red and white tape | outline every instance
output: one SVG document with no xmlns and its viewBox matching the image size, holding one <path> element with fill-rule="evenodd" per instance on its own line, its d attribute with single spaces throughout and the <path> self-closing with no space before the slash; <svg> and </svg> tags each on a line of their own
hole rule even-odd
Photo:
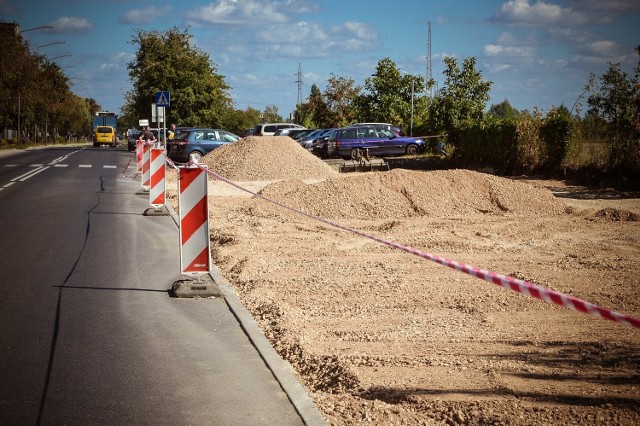
<svg viewBox="0 0 640 426">
<path fill-rule="evenodd" d="M 440 264 L 510 290 L 576 311 L 589 315 L 598 317 L 636 328 L 640 328 L 640 319 L 632 316 L 617 312 L 553 290 L 539 286 L 529 282 L 482 269 L 470 265 L 447 259 L 402 245 L 331 221 L 305 212 L 276 201 L 245 188 L 230 180 L 210 170 L 202 168 L 202 170 L 219 180 L 273 204 L 307 217 L 324 223 L 330 226 L 344 230 L 378 242 L 388 246 Z"/>
<path fill-rule="evenodd" d="M 207 178 L 206 169 L 200 166 L 179 168 L 178 184 L 179 202 L 181 257 L 181 273 L 204 273 L 211 271 L 209 236 L 209 224 L 207 196 Z"/>
</svg>

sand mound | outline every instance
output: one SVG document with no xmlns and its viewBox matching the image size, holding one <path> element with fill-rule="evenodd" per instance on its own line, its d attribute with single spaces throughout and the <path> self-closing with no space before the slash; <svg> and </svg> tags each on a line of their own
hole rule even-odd
<svg viewBox="0 0 640 426">
<path fill-rule="evenodd" d="M 534 215 L 553 215 L 565 212 L 565 206 L 548 191 L 513 180 L 466 170 L 428 171 L 413 171 L 396 169 L 389 172 L 342 175 L 313 184 L 307 184 L 298 180 L 288 180 L 271 184 L 262 190 L 262 194 L 296 208 L 325 218 L 387 219 L 417 216 L 444 216 L 474 213 Z"/>
<path fill-rule="evenodd" d="M 322 179 L 334 176 L 338 173 L 318 158 L 303 148 L 289 137 L 279 136 L 269 137 L 248 137 L 231 144 L 222 146 L 203 157 L 202 162 L 207 165 L 209 169 L 229 179 L 239 181 L 256 181 L 288 179 L 295 177 L 299 179 Z"/>
</svg>

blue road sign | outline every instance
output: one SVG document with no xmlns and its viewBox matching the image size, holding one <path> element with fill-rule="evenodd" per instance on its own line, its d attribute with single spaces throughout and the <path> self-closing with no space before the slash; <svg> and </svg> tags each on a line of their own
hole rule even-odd
<svg viewBox="0 0 640 426">
<path fill-rule="evenodd" d="M 163 91 L 159 92 L 155 92 L 155 102 L 157 107 L 170 107 L 170 92 L 168 91 Z"/>
</svg>

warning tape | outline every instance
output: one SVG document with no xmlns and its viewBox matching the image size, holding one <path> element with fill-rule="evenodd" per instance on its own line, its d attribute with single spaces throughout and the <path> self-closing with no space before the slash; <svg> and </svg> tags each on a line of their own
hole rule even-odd
<svg viewBox="0 0 640 426">
<path fill-rule="evenodd" d="M 126 166 L 124 168 L 122 172 L 122 177 L 129 178 L 134 178 L 139 171 L 138 169 L 134 174 L 129 176 L 125 175 L 125 173 L 135 158 L 136 162 L 139 160 L 138 157 L 138 151 L 136 146 L 136 150 L 134 150 L 130 159 Z M 140 142 L 144 145 L 154 145 L 154 143 L 152 142 L 148 142 L 140 140 L 137 140 Z"/>
<path fill-rule="evenodd" d="M 303 211 L 286 205 L 245 188 L 234 182 L 195 162 L 193 163 L 215 178 L 247 193 L 283 208 L 336 228 L 364 237 L 388 246 L 417 256 L 497 285 L 509 290 L 553 304 L 586 314 L 640 329 L 640 319 L 632 316 L 611 310 L 563 293 L 522 280 L 500 274 L 418 250 L 381 238 Z M 175 167 L 175 163 L 168 161 Z"/>
</svg>

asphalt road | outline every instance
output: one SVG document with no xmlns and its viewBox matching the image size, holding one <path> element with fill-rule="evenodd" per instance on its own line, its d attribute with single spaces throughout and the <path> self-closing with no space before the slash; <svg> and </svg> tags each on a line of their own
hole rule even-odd
<svg viewBox="0 0 640 426">
<path fill-rule="evenodd" d="M 178 229 L 170 216 L 144 216 L 149 196 L 139 195 L 140 181 L 130 177 L 135 171 L 133 164 L 125 171 L 132 155 L 122 148 L 58 148 L 0 154 L 0 375 L 0 425 L 88 425 L 144 424 L 165 425 L 294 425 L 304 423 L 222 299 L 178 299 L 169 297 L 168 290 L 179 277 Z"/>
</svg>

